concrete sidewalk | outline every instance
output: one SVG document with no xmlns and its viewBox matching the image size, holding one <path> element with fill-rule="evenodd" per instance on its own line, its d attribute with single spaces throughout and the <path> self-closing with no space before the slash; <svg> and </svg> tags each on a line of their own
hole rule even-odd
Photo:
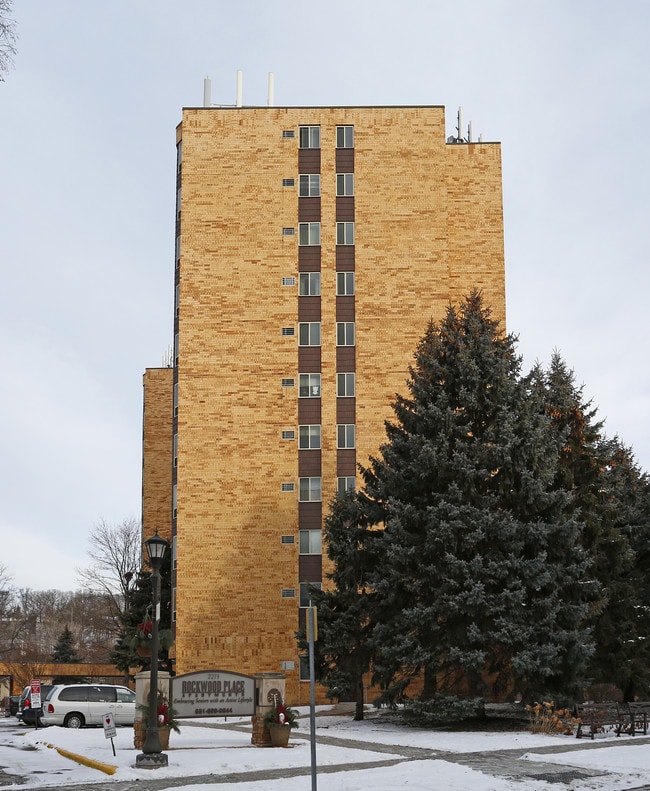
<svg viewBox="0 0 650 791">
<path fill-rule="evenodd" d="M 606 777 L 608 772 L 559 764 L 523 760 L 524 755 L 532 751 L 538 754 L 557 754 L 624 746 L 640 746 L 650 744 L 650 737 L 636 737 L 632 739 L 610 739 L 594 742 L 574 739 L 563 744 L 531 749 L 523 748 L 467 753 L 460 753 L 428 748 L 381 744 L 323 735 L 318 735 L 317 744 L 354 748 L 375 753 L 379 750 L 383 753 L 392 756 L 385 759 L 318 767 L 318 775 L 392 766 L 406 761 L 425 760 L 440 760 L 464 766 L 488 775 L 521 782 L 524 789 L 526 781 L 543 781 L 560 785 L 568 785 L 575 780 L 587 780 L 591 777 Z M 155 775 L 135 781 L 103 781 L 73 786 L 82 791 L 159 791 L 163 789 L 200 784 L 237 784 L 243 782 L 281 780 L 288 777 L 311 776 L 310 766 L 303 767 L 261 770 L 222 774 L 200 774 L 190 777 L 168 777 L 156 779 Z M 241 725 L 196 723 L 197 727 L 206 727 L 250 733 L 250 729 Z M 0 787 L 20 782 L 15 776 L 4 775 L 0 769 Z M 309 733 L 298 728 L 291 741 L 309 741 Z M 628 791 L 650 791 L 650 784 L 629 785 Z M 61 785 L 39 787 L 38 791 L 61 791 Z M 184 723 L 184 727 L 192 727 L 192 723 Z"/>
</svg>

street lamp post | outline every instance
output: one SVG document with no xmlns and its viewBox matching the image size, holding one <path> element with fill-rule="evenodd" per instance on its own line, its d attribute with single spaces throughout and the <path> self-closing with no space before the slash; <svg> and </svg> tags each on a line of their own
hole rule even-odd
<svg viewBox="0 0 650 791">
<path fill-rule="evenodd" d="M 157 529 L 155 535 L 144 542 L 152 570 L 152 602 L 153 616 L 152 620 L 150 682 L 148 706 L 148 717 L 145 740 L 140 754 L 136 758 L 136 766 L 143 768 L 156 768 L 168 766 L 168 757 L 162 750 L 158 728 L 157 700 L 158 694 L 158 643 L 160 588 L 160 569 L 169 543 L 158 535 Z"/>
</svg>

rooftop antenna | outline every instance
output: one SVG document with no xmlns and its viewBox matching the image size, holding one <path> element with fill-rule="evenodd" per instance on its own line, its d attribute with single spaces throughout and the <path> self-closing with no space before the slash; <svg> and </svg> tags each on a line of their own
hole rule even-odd
<svg viewBox="0 0 650 791">
<path fill-rule="evenodd" d="M 274 107 L 274 73 L 269 71 L 268 78 L 268 96 L 267 103 L 269 107 Z"/>
<path fill-rule="evenodd" d="M 237 79 L 236 102 L 236 107 L 243 107 L 243 74 L 242 70 L 237 70 Z"/>
<path fill-rule="evenodd" d="M 162 361 L 162 367 L 169 368 L 173 367 L 173 347 L 170 345 L 163 354 Z"/>
<path fill-rule="evenodd" d="M 204 90 L 203 107 L 211 107 L 211 81 L 209 77 L 210 76 L 206 76 L 204 80 Z"/>
<path fill-rule="evenodd" d="M 467 137 L 463 137 L 463 111 L 461 106 L 458 109 L 456 135 L 450 135 L 447 139 L 447 143 L 455 144 L 462 143 L 474 143 L 472 120 L 469 121 L 467 129 Z M 479 144 L 483 142 L 482 134 L 480 134 L 478 140 Z"/>
</svg>

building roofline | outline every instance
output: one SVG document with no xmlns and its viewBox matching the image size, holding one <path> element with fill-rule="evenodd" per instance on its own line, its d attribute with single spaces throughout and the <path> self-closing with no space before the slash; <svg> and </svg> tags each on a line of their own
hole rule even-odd
<svg viewBox="0 0 650 791">
<path fill-rule="evenodd" d="M 252 109 L 257 110 L 261 109 L 276 110 L 321 110 L 344 109 L 445 109 L 445 105 L 419 105 L 415 104 L 407 105 L 271 105 L 245 105 L 241 106 L 231 105 L 221 105 L 215 104 L 209 107 L 198 105 L 183 106 L 182 110 L 241 110 Z"/>
</svg>

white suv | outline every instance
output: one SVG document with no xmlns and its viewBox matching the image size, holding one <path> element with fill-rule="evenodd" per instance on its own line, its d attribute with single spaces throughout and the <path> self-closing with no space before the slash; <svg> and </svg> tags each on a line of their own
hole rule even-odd
<svg viewBox="0 0 650 791">
<path fill-rule="evenodd" d="M 135 717 L 135 693 L 127 687 L 101 684 L 75 684 L 71 685 L 56 685 L 51 689 L 43 703 L 43 712 L 41 719 L 44 725 L 60 725 L 71 728 L 79 728 L 85 725 L 102 725 L 104 714 L 112 713 L 115 725 L 133 725 Z"/>
</svg>

